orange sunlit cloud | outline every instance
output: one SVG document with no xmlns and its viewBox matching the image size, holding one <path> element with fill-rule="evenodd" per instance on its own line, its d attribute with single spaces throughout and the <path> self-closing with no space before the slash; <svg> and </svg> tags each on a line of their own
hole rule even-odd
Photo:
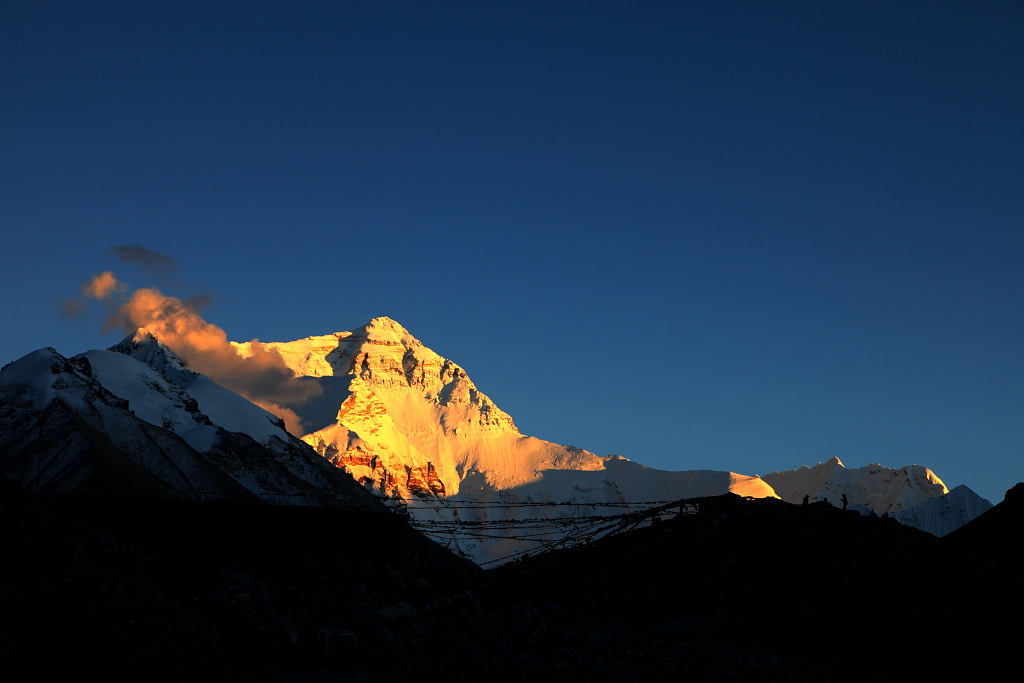
<svg viewBox="0 0 1024 683">
<path fill-rule="evenodd" d="M 84 296 L 101 300 L 109 298 L 116 292 L 125 290 L 125 286 L 116 279 L 112 272 L 106 271 L 92 278 L 81 286 Z"/>
<path fill-rule="evenodd" d="M 132 291 L 111 311 L 104 328 L 105 333 L 118 328 L 128 334 L 144 329 L 180 356 L 192 370 L 206 375 L 218 383 L 242 395 L 284 420 L 290 433 L 302 435 L 302 425 L 294 411 L 281 404 L 301 404 L 321 391 L 316 384 L 302 381 L 286 366 L 278 352 L 267 348 L 256 340 L 250 346 L 252 355 L 245 357 L 239 355 L 229 341 L 224 330 L 204 320 L 191 305 L 180 299 L 165 295 L 155 288 L 143 288 Z M 82 293 L 102 301 L 110 301 L 114 295 L 127 293 L 129 288 L 114 277 L 113 273 L 104 272 L 83 285 Z"/>
</svg>

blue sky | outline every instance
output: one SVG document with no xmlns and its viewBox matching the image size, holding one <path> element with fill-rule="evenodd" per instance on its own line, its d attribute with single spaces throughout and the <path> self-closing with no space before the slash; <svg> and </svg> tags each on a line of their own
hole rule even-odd
<svg viewBox="0 0 1024 683">
<path fill-rule="evenodd" d="M 117 341 L 95 310 L 69 319 L 58 306 L 94 274 L 110 269 L 124 282 L 206 302 L 201 314 L 236 340 L 280 341 L 353 328 L 376 316 L 394 317 L 433 350 L 456 361 L 529 434 L 666 469 L 722 469 L 757 475 L 840 457 L 847 466 L 924 464 L 951 486 L 964 483 L 995 503 L 1024 473 L 1024 6 L 1019 2 L 218 2 L 39 2 L 7 4 L 0 29 L 0 227 L 1 364 L 46 345 L 69 355 Z M 111 248 L 135 244 L 173 259 L 178 270 L 161 274 L 118 260 Z"/>
</svg>

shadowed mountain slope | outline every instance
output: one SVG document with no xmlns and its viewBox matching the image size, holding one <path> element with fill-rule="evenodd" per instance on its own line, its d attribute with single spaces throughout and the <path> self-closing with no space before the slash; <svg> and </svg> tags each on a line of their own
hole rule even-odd
<svg viewBox="0 0 1024 683">
<path fill-rule="evenodd" d="M 1019 514 L 998 505 L 978 534 L 968 525 L 954 537 L 939 539 L 884 518 L 862 516 L 821 504 L 796 506 L 773 499 L 751 500 L 732 495 L 695 500 L 662 511 L 661 521 L 576 548 L 533 557 L 484 572 L 428 543 L 402 524 L 400 517 L 320 509 L 71 496 L 43 501 L 10 482 L 0 482 L 0 540 L 9 559 L 0 570 L 0 652 L 8 664 L 54 674 L 102 672 L 107 680 L 134 680 L 159 674 L 162 680 L 290 681 L 442 679 L 456 681 L 709 681 L 759 679 L 778 681 L 871 681 L 996 680 L 1013 653 L 1015 631 L 1004 626 L 1022 606 L 1019 568 L 992 560 L 986 537 L 998 521 L 1020 522 Z"/>
</svg>

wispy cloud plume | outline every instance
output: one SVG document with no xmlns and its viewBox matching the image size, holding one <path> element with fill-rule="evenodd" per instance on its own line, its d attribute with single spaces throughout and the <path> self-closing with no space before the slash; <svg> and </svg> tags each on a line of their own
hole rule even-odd
<svg viewBox="0 0 1024 683">
<path fill-rule="evenodd" d="M 183 359 L 191 369 L 207 375 L 220 384 L 244 396 L 283 419 L 290 433 L 301 435 L 303 431 L 297 415 L 285 404 L 301 404 L 321 391 L 318 385 L 301 380 L 286 366 L 279 353 L 253 340 L 250 356 L 242 357 L 230 343 L 224 330 L 204 320 L 196 310 L 195 303 L 164 294 L 155 288 L 143 288 L 132 290 L 108 271 L 95 276 L 82 286 L 82 294 L 107 306 L 108 312 L 104 332 L 119 330 L 128 335 L 141 329 L 149 332 Z"/>
<path fill-rule="evenodd" d="M 168 285 L 175 284 L 177 280 L 178 263 L 172 257 L 139 245 L 124 245 L 113 247 L 106 252 L 124 263 L 134 265 L 144 272 L 155 276 L 161 284 Z"/>
</svg>

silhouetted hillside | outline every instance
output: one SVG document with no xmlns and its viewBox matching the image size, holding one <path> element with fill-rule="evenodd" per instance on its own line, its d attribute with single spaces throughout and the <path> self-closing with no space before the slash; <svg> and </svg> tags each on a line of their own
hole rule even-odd
<svg viewBox="0 0 1024 683">
<path fill-rule="evenodd" d="M 913 681 L 958 678 L 997 680 L 1015 632 L 1001 625 L 1021 608 L 1020 568 L 1004 560 L 1020 515 L 1015 496 L 943 540 L 883 518 L 865 517 L 823 504 L 796 506 L 772 499 L 749 500 L 733 495 L 690 501 L 684 513 L 583 547 L 540 555 L 485 573 L 420 536 L 399 516 L 270 506 L 70 497 L 45 502 L 4 481 L 0 495 L 4 556 L 0 601 L 0 653 L 9 667 L 24 666 L 41 673 L 103 672 L 108 681 L 146 678 L 254 681 L 387 680 L 623 680 Z"/>
<path fill-rule="evenodd" d="M 0 655 L 9 667 L 51 674 L 100 672 L 109 680 L 137 680 L 157 675 L 162 680 L 222 680 L 269 668 L 340 666 L 359 671 L 395 642 L 386 625 L 387 610 L 397 603 L 426 604 L 458 591 L 483 571 L 469 561 L 457 558 L 408 527 L 406 519 L 396 514 L 263 505 L 98 496 L 64 496 L 45 501 L 7 480 L 0 481 L 0 543 L 5 559 L 0 568 Z"/>
<path fill-rule="evenodd" d="M 595 680 L 603 670 L 617 671 L 622 680 L 648 680 L 679 675 L 704 680 L 721 680 L 725 673 L 781 680 L 919 680 L 958 673 L 968 676 L 995 671 L 1006 656 L 1009 636 L 1002 624 L 1020 608 L 1021 595 L 1012 593 L 1013 577 L 996 571 L 984 556 L 961 552 L 938 539 L 885 518 L 865 517 L 823 504 L 796 507 L 773 499 L 747 500 L 731 495 L 698 501 L 699 511 L 573 550 L 549 554 L 493 572 L 494 594 L 507 604 L 555 605 L 589 626 L 583 630 L 598 648 L 578 664 L 592 668 Z M 564 657 L 568 649 L 550 637 L 537 640 L 542 647 L 555 647 L 552 658 Z"/>
</svg>

